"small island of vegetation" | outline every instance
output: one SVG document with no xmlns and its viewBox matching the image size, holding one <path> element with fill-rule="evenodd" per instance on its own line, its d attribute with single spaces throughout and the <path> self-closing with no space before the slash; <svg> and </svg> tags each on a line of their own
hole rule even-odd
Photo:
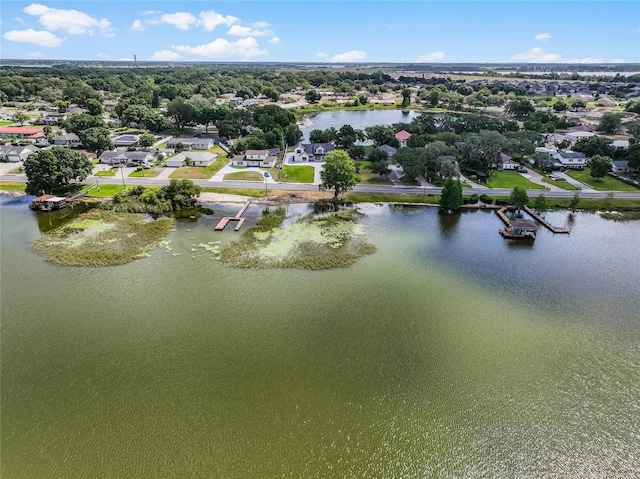
<svg viewBox="0 0 640 479">
<path fill-rule="evenodd" d="M 320 216 L 313 214 L 308 215 L 304 219 L 285 228 L 281 228 L 285 215 L 285 210 L 282 206 L 272 210 L 268 208 L 263 211 L 263 215 L 256 225 L 244 232 L 241 238 L 222 248 L 219 258 L 224 262 L 243 268 L 297 268 L 320 270 L 353 265 L 360 257 L 375 252 L 377 248 L 365 240 L 363 227 L 355 221 L 361 214 L 355 209 L 345 209 Z"/>
</svg>

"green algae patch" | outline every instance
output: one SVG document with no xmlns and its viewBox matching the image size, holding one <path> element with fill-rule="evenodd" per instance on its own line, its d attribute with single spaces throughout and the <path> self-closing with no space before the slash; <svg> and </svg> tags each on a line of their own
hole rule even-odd
<svg viewBox="0 0 640 479">
<path fill-rule="evenodd" d="M 58 264 L 72 266 L 104 266 L 124 264 L 148 255 L 148 251 L 161 242 L 173 227 L 174 219 L 166 218 L 149 221 L 149 216 L 142 214 L 116 213 L 99 210 L 93 210 L 83 214 L 70 223 L 53 230 L 32 242 L 31 248 L 47 261 Z"/>
<path fill-rule="evenodd" d="M 317 270 L 351 266 L 362 256 L 375 252 L 375 246 L 367 242 L 364 227 L 356 221 L 361 214 L 352 209 L 320 216 L 311 215 L 285 228 L 280 227 L 285 215 L 268 213 L 253 227 L 244 232 L 240 240 L 231 243 L 220 250 L 219 257 L 222 261 L 243 268 L 299 268 Z"/>
</svg>

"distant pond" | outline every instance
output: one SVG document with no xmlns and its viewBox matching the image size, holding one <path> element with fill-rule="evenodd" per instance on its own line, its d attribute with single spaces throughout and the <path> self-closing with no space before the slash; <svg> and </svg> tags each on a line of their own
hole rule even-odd
<svg viewBox="0 0 640 479">
<path fill-rule="evenodd" d="M 349 124 L 355 129 L 363 129 L 370 126 L 379 125 L 389 125 L 396 123 L 404 122 L 408 123 L 414 118 L 420 115 L 421 112 L 410 110 L 404 112 L 400 110 L 336 110 L 319 113 L 313 116 L 305 117 L 300 124 L 300 128 L 303 134 L 304 140 L 308 142 L 309 134 L 312 130 L 317 129 L 323 130 L 332 127 L 339 129 L 344 125 Z"/>
</svg>

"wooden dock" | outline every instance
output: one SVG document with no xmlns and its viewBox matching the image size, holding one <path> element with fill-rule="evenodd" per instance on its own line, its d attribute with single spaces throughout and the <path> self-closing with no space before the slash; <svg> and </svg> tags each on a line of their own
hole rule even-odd
<svg viewBox="0 0 640 479">
<path fill-rule="evenodd" d="M 234 217 L 223 217 L 215 227 L 215 231 L 223 231 L 230 221 L 236 221 L 237 223 L 233 231 L 239 231 L 246 219 L 242 216 L 250 204 L 250 201 L 247 201 L 240 210 Z"/>
<path fill-rule="evenodd" d="M 555 226 L 551 224 L 537 213 L 526 205 L 524 208 L 525 211 L 553 233 L 566 234 L 570 234 L 570 228 Z"/>
</svg>

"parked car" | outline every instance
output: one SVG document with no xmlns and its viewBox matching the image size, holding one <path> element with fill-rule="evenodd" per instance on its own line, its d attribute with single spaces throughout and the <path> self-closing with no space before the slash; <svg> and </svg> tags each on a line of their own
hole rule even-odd
<svg viewBox="0 0 640 479">
<path fill-rule="evenodd" d="M 144 162 L 140 165 L 145 169 L 149 169 L 153 167 L 153 164 L 149 162 Z"/>
</svg>

